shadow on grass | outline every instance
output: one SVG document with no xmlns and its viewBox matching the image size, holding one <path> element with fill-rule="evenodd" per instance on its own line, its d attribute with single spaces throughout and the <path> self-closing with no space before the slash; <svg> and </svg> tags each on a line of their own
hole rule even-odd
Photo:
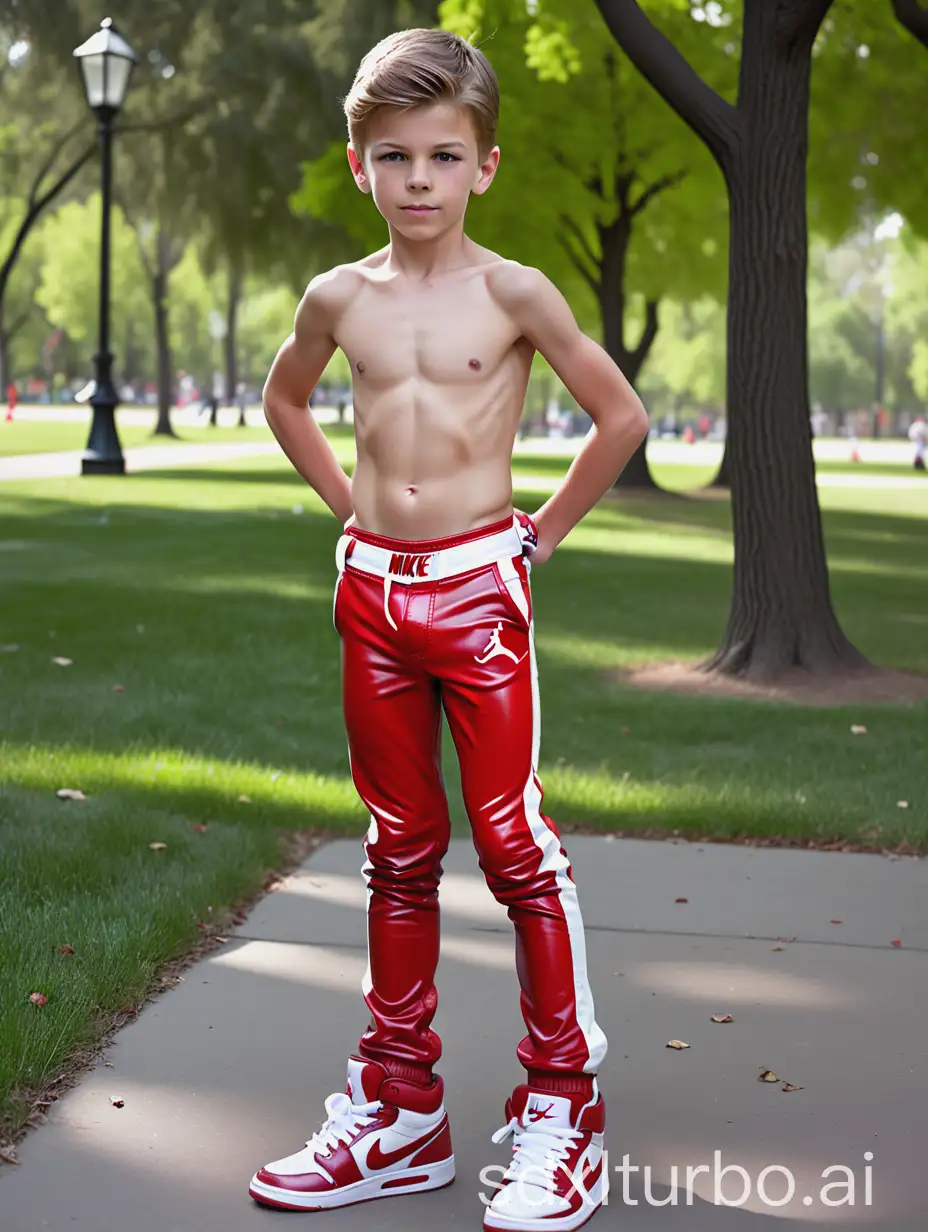
<svg viewBox="0 0 928 1232">
<path fill-rule="evenodd" d="M 326 813 L 325 795 L 282 801 L 254 789 L 253 773 L 329 776 L 351 786 L 341 710 L 339 643 L 331 622 L 336 520 L 312 513 L 269 520 L 266 512 L 112 504 L 106 529 L 87 525 L 95 511 L 43 498 L 28 504 L 37 517 L 0 520 L 0 539 L 28 544 L 31 532 L 42 547 L 11 552 L 1 641 L 21 644 L 20 652 L 0 658 L 12 783 L 47 791 L 53 781 L 27 764 L 30 747 L 83 749 L 91 778 L 94 760 L 164 748 L 196 762 L 227 766 L 229 780 L 220 790 L 200 768 L 186 784 L 127 780 L 99 789 L 199 818 L 233 816 L 248 824 L 300 827 L 319 823 L 352 831 L 367 819 L 352 798 Z M 886 743 L 868 745 L 868 786 L 858 792 L 862 750 L 847 741 L 847 712 L 804 712 L 785 706 L 639 693 L 612 682 L 609 669 L 635 658 L 700 658 L 712 651 L 724 627 L 731 578 L 727 563 L 629 554 L 619 525 L 613 551 L 564 550 L 533 574 L 543 711 L 547 802 L 558 815 L 599 825 L 670 824 L 728 833 L 806 825 L 794 798 L 844 776 L 849 784 L 822 813 L 827 820 L 847 805 L 849 826 L 856 826 L 870 808 L 870 798 L 917 756 L 917 735 L 906 712 L 881 711 Z M 835 587 L 850 635 L 878 660 L 890 646 L 898 664 L 926 667 L 924 640 L 925 585 L 903 573 L 877 578 L 849 569 L 836 571 Z M 912 521 L 888 516 L 835 512 L 825 515 L 830 538 L 860 556 L 869 535 L 884 561 L 907 558 Z M 590 523 L 637 522 L 639 529 L 697 525 L 724 530 L 717 507 L 686 501 L 686 522 L 670 518 L 664 502 L 601 505 Z M 458 785 L 446 731 L 451 792 Z M 50 665 L 54 654 L 74 659 L 70 669 Z M 253 808 L 237 804 L 242 791 L 252 796 Z M 636 786 L 619 789 L 625 774 Z"/>
</svg>

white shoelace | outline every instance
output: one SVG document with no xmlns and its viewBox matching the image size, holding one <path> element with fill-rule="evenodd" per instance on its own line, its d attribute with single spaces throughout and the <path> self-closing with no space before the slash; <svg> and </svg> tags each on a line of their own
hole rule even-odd
<svg viewBox="0 0 928 1232">
<path fill-rule="evenodd" d="M 359 1128 L 371 1122 L 375 1113 L 381 1109 L 382 1105 L 379 1101 L 354 1106 L 345 1092 L 338 1092 L 326 1098 L 325 1105 L 327 1118 L 320 1130 L 316 1132 L 306 1144 L 315 1154 L 328 1155 L 340 1143 L 349 1144 Z"/>
<path fill-rule="evenodd" d="M 511 1163 L 504 1175 L 504 1179 L 517 1180 L 547 1188 L 553 1188 L 560 1165 L 565 1162 L 572 1144 L 583 1137 L 583 1132 L 565 1127 L 544 1127 L 539 1124 L 523 1125 L 514 1117 L 493 1135 L 492 1141 L 497 1144 L 504 1142 L 510 1134 L 514 1134 L 514 1155 Z"/>
</svg>

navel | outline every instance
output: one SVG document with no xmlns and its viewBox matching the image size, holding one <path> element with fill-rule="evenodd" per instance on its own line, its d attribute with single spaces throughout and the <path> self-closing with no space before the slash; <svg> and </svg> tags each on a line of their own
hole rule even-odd
<svg viewBox="0 0 928 1232">
<path fill-rule="evenodd" d="M 479 371 L 482 366 L 480 360 L 473 358 L 469 360 L 469 366 L 472 370 Z"/>
</svg>

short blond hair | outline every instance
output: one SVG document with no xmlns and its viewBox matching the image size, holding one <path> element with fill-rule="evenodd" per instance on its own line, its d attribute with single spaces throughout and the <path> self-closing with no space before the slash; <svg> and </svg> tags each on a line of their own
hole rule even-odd
<svg viewBox="0 0 928 1232">
<path fill-rule="evenodd" d="M 385 107 L 405 109 L 450 101 L 466 109 L 472 118 L 481 159 L 495 146 L 499 107 L 499 87 L 495 72 L 483 52 L 459 36 L 439 29 L 414 28 L 395 33 L 382 40 L 364 56 L 344 104 L 351 143 L 359 154 L 364 144 L 366 127 L 374 113 Z"/>
</svg>

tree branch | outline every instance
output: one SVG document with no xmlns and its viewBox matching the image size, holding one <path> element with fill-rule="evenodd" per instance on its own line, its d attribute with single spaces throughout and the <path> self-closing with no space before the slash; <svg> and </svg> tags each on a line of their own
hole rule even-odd
<svg viewBox="0 0 928 1232">
<path fill-rule="evenodd" d="M 18 230 L 9 253 L 0 268 L 0 304 L 4 297 L 8 281 L 26 238 L 37 218 L 48 204 L 67 186 L 93 154 L 95 150 L 95 146 L 90 146 L 83 153 L 47 192 L 42 197 L 34 199 L 38 188 L 38 180 L 34 185 L 30 194 L 27 212 Z"/>
<path fill-rule="evenodd" d="M 34 308 L 34 303 L 30 303 L 28 307 L 14 321 L 5 331 L 6 339 L 9 343 L 13 338 L 25 324 L 31 315 Z"/>
<path fill-rule="evenodd" d="M 141 260 L 150 283 L 154 283 L 155 271 L 146 251 L 139 224 L 134 219 L 126 203 L 121 194 L 117 194 L 118 202 L 127 221 L 135 233 Z"/>
<path fill-rule="evenodd" d="M 602 282 L 591 273 L 587 266 L 573 247 L 568 241 L 566 229 L 558 232 L 558 240 L 574 267 L 590 287 L 598 299 L 602 290 Z M 565 228 L 573 221 L 565 217 L 561 219 Z"/>
<path fill-rule="evenodd" d="M 679 51 L 652 23 L 641 9 L 637 0 L 596 0 L 598 8 L 613 36 L 644 77 L 705 143 L 719 162 L 732 153 L 738 142 L 740 121 L 737 111 L 705 83 Z"/>
<path fill-rule="evenodd" d="M 646 315 L 645 324 L 638 345 L 635 350 L 632 357 L 636 366 L 635 371 L 639 371 L 647 358 L 656 336 L 659 328 L 659 322 L 658 313 L 659 301 L 648 299 L 646 303 Z"/>
<path fill-rule="evenodd" d="M 572 217 L 566 214 L 561 214 L 561 222 L 566 231 L 575 237 L 584 256 L 594 270 L 599 270 L 601 263 L 593 248 L 579 226 Z"/>
<path fill-rule="evenodd" d="M 85 148 L 81 155 L 55 184 L 40 198 L 34 202 L 30 211 L 31 215 L 30 226 L 36 217 L 71 181 L 83 167 L 94 155 L 97 147 L 93 144 Z"/>
<path fill-rule="evenodd" d="M 29 207 L 33 206 L 42 183 L 49 172 L 58 155 L 74 134 L 86 123 L 83 118 L 73 125 L 55 142 L 49 155 L 39 170 L 35 177 L 28 196 Z"/>
<path fill-rule="evenodd" d="M 891 0 L 894 14 L 899 23 L 928 49 L 928 11 L 922 7 L 918 0 Z"/>
<path fill-rule="evenodd" d="M 115 129 L 116 134 L 140 132 L 166 132 L 177 127 L 182 127 L 200 115 L 205 114 L 210 108 L 201 101 L 182 110 L 168 115 L 162 119 L 144 122 L 117 125 Z"/>
<path fill-rule="evenodd" d="M 676 173 L 670 174 L 654 182 L 645 189 L 634 203 L 629 205 L 629 214 L 632 218 L 642 211 L 652 199 L 664 191 L 679 184 L 686 178 L 688 171 L 682 170 Z"/>
<path fill-rule="evenodd" d="M 833 0 L 803 0 L 795 9 L 783 16 L 778 24 L 777 38 L 781 43 L 788 45 L 804 39 L 813 42 Z"/>
</svg>

